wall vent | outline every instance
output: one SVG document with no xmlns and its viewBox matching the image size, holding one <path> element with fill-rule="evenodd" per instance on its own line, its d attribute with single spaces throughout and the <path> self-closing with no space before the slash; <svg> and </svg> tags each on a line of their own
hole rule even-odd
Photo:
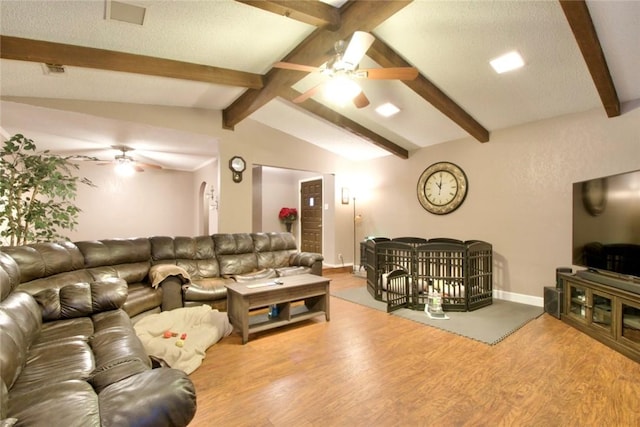
<svg viewBox="0 0 640 427">
<path fill-rule="evenodd" d="M 43 65 L 42 63 L 43 69 L 43 71 L 45 75 L 58 74 L 64 74 L 65 70 L 64 65 L 61 64 L 45 63 Z"/>
<path fill-rule="evenodd" d="M 105 18 L 109 20 L 116 20 L 142 26 L 145 18 L 146 8 L 128 3 L 111 0 L 106 0 Z"/>
</svg>

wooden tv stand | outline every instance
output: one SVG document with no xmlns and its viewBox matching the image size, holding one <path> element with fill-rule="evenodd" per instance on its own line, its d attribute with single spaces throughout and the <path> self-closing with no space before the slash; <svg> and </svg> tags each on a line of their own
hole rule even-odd
<svg viewBox="0 0 640 427">
<path fill-rule="evenodd" d="M 620 287 L 615 285 L 614 280 L 604 282 L 592 280 L 576 275 L 562 274 L 563 290 L 563 311 L 561 317 L 563 321 L 587 334 L 615 350 L 640 363 L 640 293 L 636 293 L 632 282 L 627 286 Z"/>
</svg>

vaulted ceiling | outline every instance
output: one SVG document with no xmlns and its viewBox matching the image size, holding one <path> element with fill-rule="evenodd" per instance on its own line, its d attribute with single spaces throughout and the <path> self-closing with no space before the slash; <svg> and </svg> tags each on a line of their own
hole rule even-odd
<svg viewBox="0 0 640 427">
<path fill-rule="evenodd" d="M 44 148 L 99 152 L 113 144 L 128 144 L 144 153 L 146 159 L 172 168 L 192 170 L 215 154 L 215 149 L 205 137 L 189 136 L 190 146 L 176 145 L 170 138 L 185 139 L 178 133 L 36 107 L 31 98 L 119 102 L 223 110 L 223 127 L 232 129 L 246 120 L 255 120 L 351 159 L 366 159 L 390 154 L 406 159 L 412 150 L 469 136 L 477 143 L 490 143 L 491 131 L 556 116 L 600 107 L 609 118 L 621 114 L 621 104 L 640 99 L 640 60 L 637 51 L 640 40 L 640 2 L 614 1 L 506 1 L 251 1 L 137 1 L 129 3 L 145 8 L 142 26 L 109 18 L 111 9 L 122 4 L 98 1 L 1 1 L 0 65 L 1 126 L 7 133 L 31 131 L 52 145 Z M 328 59 L 337 40 L 348 40 L 354 31 L 367 31 L 377 37 L 360 66 L 365 68 L 414 66 L 420 71 L 419 77 L 412 81 L 359 80 L 371 104 L 360 110 L 351 105 L 337 106 L 318 95 L 298 105 L 291 100 L 328 77 L 319 74 L 273 68 L 278 60 L 318 67 Z M 524 57 L 525 67 L 498 76 L 488 64 L 491 59 L 515 49 Z M 389 118 L 379 117 L 373 109 L 386 101 L 398 106 L 401 112 Z M 64 75 L 47 74 L 42 63 L 64 64 Z"/>
</svg>

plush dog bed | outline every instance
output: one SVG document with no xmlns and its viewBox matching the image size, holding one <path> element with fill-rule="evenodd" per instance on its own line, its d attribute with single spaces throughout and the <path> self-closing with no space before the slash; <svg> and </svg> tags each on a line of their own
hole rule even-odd
<svg viewBox="0 0 640 427">
<path fill-rule="evenodd" d="M 162 359 L 173 368 L 181 370 L 189 374 L 200 366 L 208 348 L 233 331 L 226 312 L 220 312 L 207 305 L 180 308 L 146 316 L 133 325 L 137 335 L 143 343 L 145 349 L 148 354 Z M 167 331 L 173 332 L 174 335 L 168 338 L 164 336 Z M 182 340 L 182 335 L 186 333 L 186 338 Z"/>
</svg>

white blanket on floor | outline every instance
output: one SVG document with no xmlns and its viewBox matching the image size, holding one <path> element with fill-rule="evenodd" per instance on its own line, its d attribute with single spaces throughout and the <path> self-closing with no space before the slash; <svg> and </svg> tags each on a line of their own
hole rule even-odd
<svg viewBox="0 0 640 427">
<path fill-rule="evenodd" d="M 142 342 L 147 353 L 163 359 L 173 368 L 179 369 L 189 374 L 200 366 L 205 356 L 205 351 L 223 337 L 229 335 L 233 329 L 229 322 L 227 313 L 214 310 L 208 305 L 180 308 L 146 316 L 138 321 L 134 326 L 137 335 Z M 164 331 L 177 332 L 177 336 L 169 338 L 164 338 Z M 176 343 L 185 332 L 187 334 L 182 347 L 177 346 Z"/>
</svg>

